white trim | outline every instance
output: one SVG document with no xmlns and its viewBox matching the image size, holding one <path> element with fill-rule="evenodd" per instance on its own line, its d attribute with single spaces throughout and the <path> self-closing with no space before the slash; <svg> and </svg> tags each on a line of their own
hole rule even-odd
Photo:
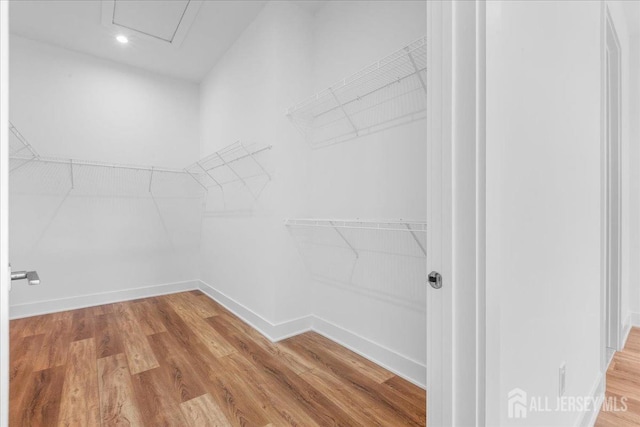
<svg viewBox="0 0 640 427">
<path fill-rule="evenodd" d="M 321 318 L 313 315 L 313 331 L 347 348 L 403 378 L 424 389 L 426 388 L 426 365 L 402 355 L 388 348 Z"/>
<path fill-rule="evenodd" d="M 630 323 L 631 327 L 640 327 L 640 312 L 631 312 L 630 315 Z M 626 340 L 625 343 L 626 345 Z"/>
<path fill-rule="evenodd" d="M 636 327 L 640 327 L 640 312 L 629 312 L 625 319 L 623 325 L 623 329 L 621 345 L 622 350 L 626 345 L 631 328 Z"/>
<path fill-rule="evenodd" d="M 606 372 L 611 362 L 612 358 L 607 359 L 605 369 L 605 374 L 599 373 L 589 396 L 593 397 L 593 401 L 603 401 L 605 395 L 606 383 Z M 629 312 L 625 319 L 623 326 L 623 331 L 622 335 L 621 348 L 625 347 L 632 327 L 640 327 L 640 312 Z M 591 407 L 586 410 L 579 419 L 576 426 L 583 427 L 589 427 L 594 426 L 600 411 L 600 407 Z"/>
<path fill-rule="evenodd" d="M 29 303 L 14 305 L 10 306 L 10 318 L 14 319 L 88 307 L 142 298 L 162 295 L 192 290 L 199 289 L 200 280 L 190 280 L 186 281 L 164 284 L 113 291 L 84 295 L 73 297 L 40 301 Z"/>
<path fill-rule="evenodd" d="M 272 342 L 276 342 L 309 331 L 313 331 L 347 348 L 420 387 L 425 389 L 426 379 L 426 365 L 422 364 L 370 340 L 354 332 L 345 329 L 313 314 L 279 323 L 273 323 L 254 311 L 219 291 L 207 283 L 200 281 L 200 289 L 208 296 L 223 306 L 258 331 Z"/>
<path fill-rule="evenodd" d="M 606 318 L 607 342 L 607 347 L 617 351 L 622 349 L 621 333 L 623 328 L 623 321 L 621 317 L 622 302 L 621 298 L 622 284 L 622 206 L 621 202 L 622 186 L 621 172 L 622 162 L 621 154 L 622 146 L 622 49 L 616 28 L 618 24 L 614 21 L 609 4 L 605 4 L 604 53 L 604 66 L 607 71 L 604 76 L 605 97 L 604 102 L 606 116 L 605 125 L 605 202 L 606 216 L 605 233 L 606 269 L 607 273 L 606 281 L 608 296 L 606 303 L 609 315 L 613 315 L 614 319 Z M 615 266 L 611 266 L 610 252 L 611 236 L 609 232 L 609 224 L 613 221 L 610 217 L 610 175 L 612 171 L 610 156 L 613 143 L 615 143 L 617 148 L 615 176 L 613 181 L 617 187 L 618 199 L 613 201 L 617 207 L 615 222 L 617 237 L 617 259 L 615 259 Z M 616 80 L 617 128 L 616 138 L 612 143 L 609 125 L 609 103 L 610 91 L 608 78 L 609 74 L 609 44 L 610 38 L 616 50 L 617 56 L 616 61 L 617 71 L 615 75 Z M 616 271 L 616 281 L 612 284 L 609 271 Z"/>
<path fill-rule="evenodd" d="M 431 230 L 427 233 L 427 263 L 426 276 L 431 270 L 439 272 L 442 276 L 442 285 L 440 289 L 427 288 L 427 338 L 427 387 L 429 391 L 427 398 L 427 425 L 453 425 L 453 340 L 451 316 L 452 311 L 451 208 L 451 146 L 452 58 L 453 45 L 452 40 L 453 27 L 452 3 L 444 1 L 428 1 L 427 6 L 428 33 L 427 82 L 428 111 L 427 126 L 428 130 L 427 139 L 427 222 Z"/>
<path fill-rule="evenodd" d="M 621 349 L 623 349 L 626 344 L 628 337 L 629 334 L 633 325 L 632 324 L 632 314 L 634 313 L 629 313 L 625 319 L 623 325 L 622 337 L 621 344 Z"/>
<path fill-rule="evenodd" d="M 593 405 L 589 405 L 576 424 L 577 427 L 589 427 L 594 426 L 600 411 L 600 405 L 597 406 Z M 603 402 L 605 395 L 605 375 L 599 373 L 597 378 L 592 387 L 590 395 L 593 399 L 593 402 Z"/>
<path fill-rule="evenodd" d="M 9 314 L 11 284 L 9 262 L 9 223 L 8 219 L 9 211 L 9 164 L 8 160 L 9 148 L 9 136 L 8 132 L 9 122 L 9 7 L 8 1 L 0 1 L 0 150 L 0 426 L 7 426 L 9 421 L 8 413 L 9 409 Z"/>
<path fill-rule="evenodd" d="M 199 289 L 207 296 L 223 306 L 274 343 L 309 331 L 314 331 L 368 359 L 401 377 L 424 389 L 426 382 L 426 365 L 402 355 L 384 346 L 326 320 L 312 314 L 282 322 L 274 323 L 201 280 L 187 281 L 99 293 L 16 305 L 10 307 L 10 318 L 15 319 L 124 301 Z"/>
<path fill-rule="evenodd" d="M 200 280 L 199 283 L 199 289 L 208 296 L 220 304 L 254 328 L 271 341 L 276 342 L 301 333 L 311 330 L 312 326 L 313 316 L 306 316 L 279 323 L 273 323 L 266 319 L 261 315 L 230 297 L 219 291 L 205 282 Z"/>
</svg>

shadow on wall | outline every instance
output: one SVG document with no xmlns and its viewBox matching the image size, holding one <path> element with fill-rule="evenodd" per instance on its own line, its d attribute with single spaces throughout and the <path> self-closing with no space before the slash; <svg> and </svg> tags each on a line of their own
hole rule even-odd
<svg viewBox="0 0 640 427">
<path fill-rule="evenodd" d="M 422 312 L 426 311 L 426 289 L 423 282 L 426 269 L 426 257 L 422 248 L 426 247 L 426 233 L 413 233 L 391 230 L 349 229 L 344 228 L 336 229 L 330 227 L 316 228 L 296 227 L 289 227 L 289 231 L 306 265 L 314 279 L 326 285 L 347 290 L 396 305 Z"/>
</svg>

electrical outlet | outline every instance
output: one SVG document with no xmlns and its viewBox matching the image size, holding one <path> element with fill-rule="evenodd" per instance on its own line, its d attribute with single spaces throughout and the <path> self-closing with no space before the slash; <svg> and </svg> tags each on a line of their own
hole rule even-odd
<svg viewBox="0 0 640 427">
<path fill-rule="evenodd" d="M 564 362 L 560 365 L 559 372 L 559 397 L 563 396 L 565 392 L 566 382 L 566 363 Z"/>
</svg>

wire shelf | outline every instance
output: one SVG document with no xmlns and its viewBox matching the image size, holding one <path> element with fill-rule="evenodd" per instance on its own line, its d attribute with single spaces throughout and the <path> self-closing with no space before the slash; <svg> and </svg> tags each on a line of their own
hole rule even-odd
<svg viewBox="0 0 640 427">
<path fill-rule="evenodd" d="M 203 189 L 208 189 L 217 187 L 221 189 L 226 185 L 234 183 L 242 183 L 256 200 L 261 191 L 272 177 L 260 160 L 260 155 L 271 149 L 272 145 L 257 148 L 252 145 L 245 145 L 240 140 L 188 166 L 185 170 Z M 261 176 L 265 182 L 258 191 L 251 186 L 249 182 Z"/>
<path fill-rule="evenodd" d="M 10 121 L 9 124 L 9 128 L 10 132 L 9 137 L 9 155 L 12 160 L 10 166 L 10 172 L 27 164 L 33 160 L 39 158 L 40 156 L 27 140 L 15 127 Z M 17 156 L 17 158 L 12 158 Z"/>
<path fill-rule="evenodd" d="M 40 157 L 36 151 L 27 140 L 16 128 L 10 121 L 9 124 L 10 135 L 9 154 L 11 156 L 16 156 L 18 155 L 29 158 L 36 158 Z"/>
<path fill-rule="evenodd" d="M 182 169 L 177 169 L 83 161 L 79 160 L 42 157 L 22 163 L 24 159 L 15 156 L 10 159 L 11 171 L 11 190 L 17 194 L 65 194 L 70 191 L 77 195 L 102 196 L 137 196 L 152 195 L 158 197 L 201 197 L 205 192 Z"/>
<path fill-rule="evenodd" d="M 426 78 L 427 60 L 426 37 L 422 37 L 409 45 L 378 61 L 287 110 L 287 114 L 291 120 L 304 135 L 311 146 L 315 148 L 342 142 L 426 117 L 427 93 Z"/>
<path fill-rule="evenodd" d="M 12 192 L 20 194 L 65 194 L 73 189 L 74 194 L 91 195 L 136 196 L 147 194 L 164 197 L 201 197 L 204 193 L 201 187 L 195 184 L 184 169 L 112 163 L 40 156 L 13 124 L 10 124 L 11 136 L 10 141 L 10 173 L 12 181 Z"/>
<path fill-rule="evenodd" d="M 20 192 L 29 193 L 60 194 L 72 190 L 81 194 L 137 195 L 149 193 L 171 197 L 200 196 L 214 186 L 221 188 L 229 184 L 237 184 L 245 186 L 253 198 L 257 199 L 271 179 L 272 174 L 266 169 L 260 157 L 273 146 L 258 148 L 238 141 L 206 157 L 183 169 L 113 163 L 40 156 L 27 140 L 11 123 L 10 154 L 10 173 L 12 177 L 12 188 Z"/>
<path fill-rule="evenodd" d="M 311 218 L 307 219 L 285 219 L 285 225 L 289 227 L 316 227 L 334 229 L 339 236 L 355 255 L 357 259 L 360 255 L 354 246 L 340 229 L 354 229 L 384 231 L 397 231 L 410 233 L 413 239 L 423 254 L 426 255 L 425 245 L 421 240 L 416 233 L 421 232 L 427 233 L 427 222 L 396 220 L 391 220 L 379 221 L 355 219 L 322 219 Z"/>
<path fill-rule="evenodd" d="M 379 221 L 355 219 L 319 219 L 311 218 L 309 219 L 285 219 L 285 226 L 329 227 L 330 228 L 351 228 L 375 230 L 409 231 L 420 232 L 427 232 L 427 222 L 407 221 L 400 220 L 394 221 Z"/>
<path fill-rule="evenodd" d="M 425 222 L 400 220 L 366 220 L 358 219 L 297 218 L 284 220 L 288 230 L 313 279 L 323 284 L 348 290 L 412 309 L 424 310 L 424 292 L 423 279 L 426 266 L 427 228 Z"/>
</svg>

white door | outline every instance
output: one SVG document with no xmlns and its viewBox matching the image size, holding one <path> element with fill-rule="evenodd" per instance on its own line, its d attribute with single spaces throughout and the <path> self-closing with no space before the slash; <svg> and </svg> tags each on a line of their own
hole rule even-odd
<svg viewBox="0 0 640 427">
<path fill-rule="evenodd" d="M 605 62 L 606 82 L 606 139 L 605 160 L 606 170 L 605 174 L 606 238 L 606 263 L 605 267 L 606 303 L 606 336 L 607 362 L 616 350 L 620 350 L 621 332 L 621 173 L 620 169 L 621 159 L 620 141 L 621 137 L 621 53 L 620 46 L 611 17 L 607 13 Z"/>
<path fill-rule="evenodd" d="M 8 126 L 9 120 L 8 109 L 9 105 L 8 98 L 8 1 L 2 0 L 0 4 L 0 426 L 8 426 L 9 398 L 9 295 L 10 287 L 8 223 L 8 187 L 9 169 Z"/>
</svg>

